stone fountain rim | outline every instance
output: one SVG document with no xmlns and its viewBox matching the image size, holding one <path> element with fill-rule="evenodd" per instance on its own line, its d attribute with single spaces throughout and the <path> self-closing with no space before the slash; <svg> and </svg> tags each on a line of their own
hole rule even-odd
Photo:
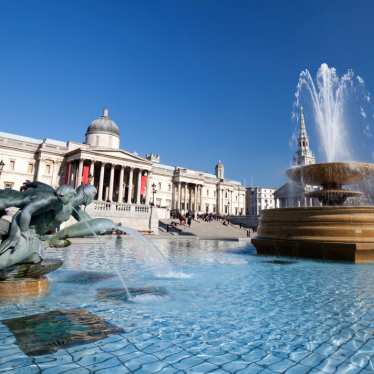
<svg viewBox="0 0 374 374">
<path fill-rule="evenodd" d="M 316 206 L 302 207 L 304 206 L 296 207 L 272 208 L 266 209 L 261 213 L 274 211 L 276 212 L 286 210 L 290 211 L 293 210 L 297 211 L 306 210 L 310 211 L 315 210 L 315 211 L 336 210 L 353 210 L 368 211 L 368 210 L 374 213 L 374 206 L 372 205 L 326 205 L 322 206 Z"/>
<path fill-rule="evenodd" d="M 327 179 L 332 179 L 330 176 L 326 177 L 322 174 L 328 170 L 328 169 L 343 170 L 345 174 L 335 177 L 337 184 L 352 184 L 357 183 L 371 176 L 374 177 L 374 163 L 362 162 L 355 161 L 349 162 L 340 161 L 342 162 L 328 162 L 294 166 L 288 169 L 286 173 L 289 179 L 297 183 L 302 183 L 312 185 L 322 185 L 325 183 L 332 183 Z M 303 176 L 301 176 L 301 170 L 304 170 Z M 315 171 L 312 174 L 311 170 Z"/>
</svg>

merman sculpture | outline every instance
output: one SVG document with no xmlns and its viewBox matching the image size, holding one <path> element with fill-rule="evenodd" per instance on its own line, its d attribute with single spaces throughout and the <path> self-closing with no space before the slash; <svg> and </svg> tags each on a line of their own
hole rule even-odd
<svg viewBox="0 0 374 374">
<path fill-rule="evenodd" d="M 259 255 L 270 255 L 294 256 L 347 261 L 357 263 L 374 262 L 374 206 L 343 205 L 348 197 L 352 198 L 360 196 L 360 192 L 343 189 L 342 185 L 355 184 L 374 177 L 374 164 L 354 162 L 348 163 L 340 162 L 322 163 L 295 167 L 288 170 L 286 175 L 295 182 L 322 187 L 306 195 L 318 198 L 322 206 L 318 207 L 306 207 L 271 209 L 262 211 L 256 237 L 252 241 L 256 248 Z"/>
<path fill-rule="evenodd" d="M 110 219 L 91 218 L 80 206 L 86 206 L 92 202 L 96 194 L 96 188 L 91 185 L 81 185 L 76 190 L 71 186 L 63 185 L 56 189 L 39 182 L 25 182 L 21 191 L 9 190 L 0 190 L 0 214 L 3 218 L 8 208 L 19 208 L 10 221 L 0 217 L 0 281 L 0 296 L 1 294 L 1 286 L 5 280 L 23 278 L 39 278 L 62 265 L 61 260 L 43 261 L 40 254 L 45 245 L 54 246 L 65 246 L 70 244 L 68 239 L 72 237 L 79 237 L 110 233 L 114 231 L 125 232 L 121 226 L 114 224 Z M 71 218 L 75 218 L 78 222 L 60 230 L 60 225 Z"/>
</svg>

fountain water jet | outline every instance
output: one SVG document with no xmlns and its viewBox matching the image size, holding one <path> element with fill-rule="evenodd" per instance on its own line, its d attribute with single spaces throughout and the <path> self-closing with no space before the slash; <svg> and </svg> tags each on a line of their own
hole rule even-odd
<svg viewBox="0 0 374 374">
<path fill-rule="evenodd" d="M 100 246 L 103 252 L 107 262 L 109 265 L 109 260 L 106 247 L 100 240 L 98 236 L 90 225 L 88 221 L 85 220 L 83 221 L 88 229 L 95 238 L 97 242 Z M 122 274 L 119 270 L 116 265 L 113 265 L 113 268 L 122 285 L 122 286 L 127 298 L 127 300 L 131 300 L 131 295 L 124 278 Z M 77 210 L 76 213 L 78 213 Z"/>
<path fill-rule="evenodd" d="M 371 144 L 368 140 L 372 137 L 373 111 L 370 94 L 366 88 L 364 80 L 350 69 L 344 74 L 339 76 L 335 68 L 324 63 L 320 66 L 314 79 L 309 71 L 305 70 L 300 73 L 295 95 L 293 117 L 299 118 L 300 109 L 302 102 L 307 104 L 306 106 L 311 108 L 313 114 L 316 131 L 324 160 L 328 162 L 341 161 L 350 161 L 356 159 L 358 154 L 372 157 Z"/>
<path fill-rule="evenodd" d="M 341 77 L 338 77 L 334 68 L 329 68 L 327 64 L 322 64 L 317 74 L 316 85 L 307 69 L 300 74 L 296 95 L 296 107 L 300 107 L 300 96 L 305 87 L 311 98 L 317 130 L 327 163 L 297 165 L 286 172 L 292 181 L 302 185 L 320 186 L 320 188 L 305 194 L 305 196 L 318 198 L 322 206 L 318 207 L 307 207 L 272 209 L 262 211 L 257 235 L 252 241 L 256 248 L 258 254 L 294 256 L 347 261 L 358 263 L 374 262 L 374 206 L 353 206 L 343 205 L 347 198 L 358 197 L 362 193 L 343 188 L 343 185 L 354 184 L 374 179 L 374 164 L 355 162 L 337 162 L 338 160 L 349 161 L 352 156 L 352 148 L 348 138 L 348 134 L 344 111 L 349 93 L 355 86 L 354 73 L 350 71 Z M 357 76 L 357 81 L 361 84 L 362 79 Z"/>
</svg>

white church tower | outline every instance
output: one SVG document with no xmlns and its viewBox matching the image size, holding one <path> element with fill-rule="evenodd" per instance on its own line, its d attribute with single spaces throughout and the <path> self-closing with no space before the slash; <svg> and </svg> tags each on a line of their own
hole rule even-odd
<svg viewBox="0 0 374 374">
<path fill-rule="evenodd" d="M 293 162 L 294 166 L 303 165 L 315 164 L 315 157 L 311 150 L 309 146 L 309 142 L 308 135 L 306 129 L 304 115 L 303 111 L 303 107 L 301 107 L 300 118 L 299 130 L 298 139 L 298 148 L 293 158 Z"/>
</svg>

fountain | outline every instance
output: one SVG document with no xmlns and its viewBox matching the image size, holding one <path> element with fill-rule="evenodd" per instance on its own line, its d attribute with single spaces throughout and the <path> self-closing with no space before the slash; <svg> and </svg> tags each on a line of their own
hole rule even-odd
<svg viewBox="0 0 374 374">
<path fill-rule="evenodd" d="M 343 205 L 347 197 L 357 197 L 360 192 L 343 189 L 342 185 L 356 183 L 370 177 L 374 177 L 374 164 L 354 162 L 350 163 L 337 162 L 314 164 L 292 168 L 287 171 L 289 178 L 300 183 L 302 179 L 307 184 L 323 187 L 306 195 L 318 198 L 323 205 L 319 207 L 305 207 L 274 209 L 264 210 L 261 217 L 257 235 L 252 241 L 260 255 L 272 255 L 291 256 L 348 261 L 357 263 L 370 262 L 374 261 L 374 206 L 347 206 Z"/>
<path fill-rule="evenodd" d="M 288 178 L 299 184 L 319 187 L 305 194 L 306 197 L 317 198 L 322 206 L 272 209 L 262 211 L 257 235 L 252 241 L 259 255 L 293 256 L 346 261 L 357 263 L 374 262 L 374 206 L 347 206 L 347 197 L 351 200 L 360 196 L 361 192 L 343 188 L 344 185 L 353 185 L 374 178 L 374 164 L 355 162 L 338 162 L 338 160 L 350 160 L 352 153 L 344 113 L 345 102 L 356 81 L 362 86 L 364 80 L 350 71 L 341 77 L 337 76 L 335 69 L 323 64 L 318 71 L 316 85 L 308 71 L 301 72 L 296 94 L 296 106 L 300 107 L 301 91 L 305 88 L 310 96 L 319 137 L 327 163 L 296 165 L 287 171 Z"/>
<path fill-rule="evenodd" d="M 55 189 L 43 183 L 26 181 L 20 191 L 8 189 L 0 191 L 0 253 L 0 298 L 14 297 L 44 294 L 48 289 L 48 280 L 46 274 L 62 266 L 62 260 L 43 260 L 42 255 L 45 243 L 49 246 L 65 246 L 70 244 L 69 238 L 88 236 L 116 232 L 125 232 L 124 228 L 108 219 L 93 219 L 80 208 L 91 203 L 96 193 L 95 187 L 91 185 L 81 185 L 76 190 L 71 186 L 63 185 Z M 13 216 L 10 222 L 4 218 L 8 208 L 17 208 L 18 210 Z M 60 230 L 60 225 L 69 220 L 72 215 L 78 222 Z"/>
</svg>

